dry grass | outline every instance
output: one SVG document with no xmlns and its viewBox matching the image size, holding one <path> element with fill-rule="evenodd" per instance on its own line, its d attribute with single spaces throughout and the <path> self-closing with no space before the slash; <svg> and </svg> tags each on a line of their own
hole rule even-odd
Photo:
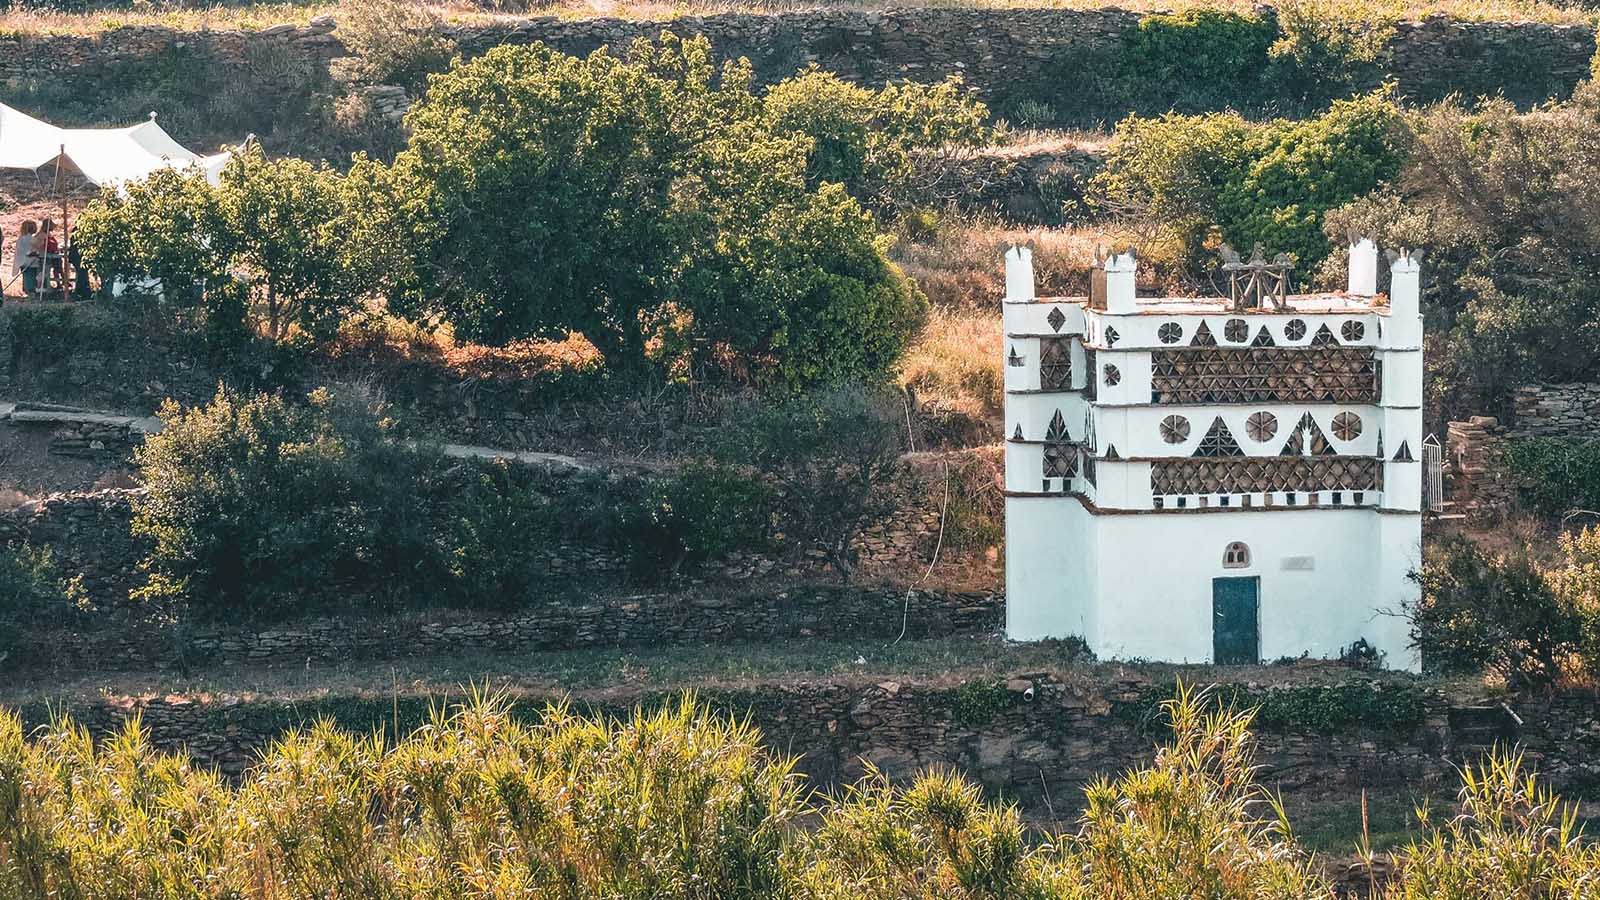
<svg viewBox="0 0 1600 900">
<path fill-rule="evenodd" d="M 374 310 L 344 323 L 336 339 L 325 351 L 330 360 L 347 365 L 362 364 L 387 370 L 397 365 L 419 365 L 442 371 L 459 380 L 525 379 L 594 371 L 602 362 L 596 347 L 580 335 L 572 333 L 562 340 L 521 340 L 501 346 L 489 346 L 456 341 L 448 328 L 431 328 Z"/>
<path fill-rule="evenodd" d="M 1106 232 L 1092 229 L 1028 229 L 986 222 L 954 222 L 942 224 L 928 241 L 900 241 L 890 254 L 909 276 L 915 279 L 935 307 L 950 307 L 993 311 L 996 315 L 1004 289 L 1003 254 L 1009 246 L 1032 242 L 1039 296 L 1083 294 L 1086 290 L 1095 245 L 1107 243 Z"/>
<path fill-rule="evenodd" d="M 338 13 L 336 3 L 306 2 L 199 7 L 144 4 L 136 8 L 78 13 L 16 8 L 0 13 L 0 33 L 54 34 L 91 33 L 129 26 L 161 25 L 184 30 L 253 30 L 283 23 L 305 23 L 317 15 Z M 555 0 L 514 14 L 494 11 L 469 3 L 432 4 L 438 13 L 450 23 L 478 26 L 523 20 L 530 16 L 552 16 L 571 19 L 611 16 L 630 19 L 667 21 L 684 16 L 732 12 L 773 13 L 822 8 L 880 9 L 905 5 L 892 0 L 677 0 Z M 1467 21 L 1534 21 L 1555 24 L 1592 24 L 1594 15 L 1575 4 L 1565 6 L 1539 0 L 1336 0 L 1332 5 L 1356 20 L 1417 19 L 1440 14 Z M 930 8 L 1032 8 L 1094 10 L 1109 5 L 1103 0 L 926 0 L 918 5 Z M 1255 5 L 1247 0 L 1123 0 L 1113 5 L 1139 13 L 1201 7 L 1251 12 Z"/>
<path fill-rule="evenodd" d="M 902 361 L 899 376 L 899 384 L 915 391 L 920 403 L 930 403 L 978 419 L 998 417 L 1003 384 L 1001 320 L 998 309 L 982 311 L 936 308 L 920 336 Z"/>
</svg>

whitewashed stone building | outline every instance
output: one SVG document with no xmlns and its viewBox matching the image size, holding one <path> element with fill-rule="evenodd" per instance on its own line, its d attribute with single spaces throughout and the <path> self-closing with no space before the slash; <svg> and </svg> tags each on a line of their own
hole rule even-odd
<svg viewBox="0 0 1600 900">
<path fill-rule="evenodd" d="M 1362 638 L 1382 653 L 1389 668 L 1417 669 L 1402 611 L 1419 590 L 1408 576 L 1420 563 L 1422 491 L 1422 364 L 1418 253 L 1390 253 L 1390 293 L 1377 293 L 1378 249 L 1364 238 L 1351 245 L 1348 291 L 1288 296 L 1286 261 L 1229 260 L 1231 298 L 1137 298 L 1133 252 L 1096 261 L 1089 298 L 1035 298 L 1031 250 L 1013 247 L 1007 254 L 1004 321 L 1007 634 L 1017 641 L 1080 636 L 1100 658 L 1246 664 L 1288 656 L 1332 657 Z"/>
</svg>

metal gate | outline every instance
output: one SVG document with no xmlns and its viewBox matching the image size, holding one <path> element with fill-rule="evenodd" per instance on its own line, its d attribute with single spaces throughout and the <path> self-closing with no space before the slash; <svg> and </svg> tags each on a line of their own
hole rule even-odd
<svg viewBox="0 0 1600 900">
<path fill-rule="evenodd" d="M 1437 514 L 1443 510 L 1444 504 L 1442 470 L 1442 448 L 1436 436 L 1430 434 L 1422 441 L 1422 505 L 1424 510 Z"/>
</svg>

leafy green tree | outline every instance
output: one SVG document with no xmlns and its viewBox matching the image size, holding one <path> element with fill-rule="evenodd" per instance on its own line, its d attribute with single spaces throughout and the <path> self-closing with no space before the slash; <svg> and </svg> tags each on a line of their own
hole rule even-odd
<svg viewBox="0 0 1600 900">
<path fill-rule="evenodd" d="M 355 175 L 373 189 L 359 245 L 373 249 L 372 270 L 384 271 L 394 306 L 414 316 L 438 316 L 468 339 L 495 342 L 578 331 L 595 343 L 616 368 L 640 367 L 657 323 L 668 318 L 685 322 L 694 356 L 690 368 L 799 385 L 851 375 L 881 375 L 902 350 L 921 313 L 921 296 L 886 258 L 870 218 L 839 188 L 812 189 L 805 183 L 807 140 L 766 130 L 745 61 L 716 69 L 704 39 L 681 41 L 669 34 L 658 43 L 637 42 L 623 60 L 601 51 L 579 60 L 542 46 L 498 48 L 433 80 L 428 95 L 411 113 L 412 138 L 390 171 L 365 163 Z"/>
<path fill-rule="evenodd" d="M 182 171 L 162 168 L 143 179 L 126 184 L 120 189 L 107 188 L 85 208 L 72 233 L 86 265 L 106 279 L 121 277 L 133 283 L 145 279 L 158 280 L 167 296 L 178 302 L 198 303 L 207 284 L 217 284 L 227 279 L 227 259 L 214 244 L 224 227 L 216 193 L 198 171 Z"/>
<path fill-rule="evenodd" d="M 276 342 L 298 328 L 314 334 L 327 334 L 356 303 L 359 286 L 353 274 L 346 193 L 336 172 L 295 159 L 268 160 L 257 145 L 237 151 L 214 188 L 197 171 L 160 170 L 120 191 L 107 190 L 86 208 L 75 233 L 87 264 L 104 278 L 158 279 L 164 292 L 202 305 L 217 327 L 244 322 Z"/>
<path fill-rule="evenodd" d="M 252 308 L 262 329 L 271 340 L 282 340 L 294 326 L 316 335 L 329 335 L 356 304 L 359 288 L 345 254 L 350 235 L 344 196 L 337 173 L 326 167 L 316 167 L 297 159 L 268 160 L 256 145 L 239 150 L 223 171 L 216 198 L 222 226 L 217 243 L 231 270 L 250 287 Z"/>
</svg>

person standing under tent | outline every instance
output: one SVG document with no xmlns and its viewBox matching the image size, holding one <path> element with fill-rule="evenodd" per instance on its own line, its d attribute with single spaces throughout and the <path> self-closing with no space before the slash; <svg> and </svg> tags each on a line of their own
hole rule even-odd
<svg viewBox="0 0 1600 900">
<path fill-rule="evenodd" d="M 62 259 L 60 253 L 60 246 L 54 233 L 54 222 L 47 217 L 40 221 L 39 230 L 34 239 L 32 253 L 40 259 L 40 275 L 48 271 L 58 286 L 62 280 Z M 45 287 L 50 287 L 50 279 L 46 278 Z"/>
<path fill-rule="evenodd" d="M 24 295 L 31 296 L 37 292 L 37 279 L 38 273 L 37 264 L 33 254 L 33 244 L 37 229 L 35 222 L 31 219 L 22 221 L 19 234 L 15 244 L 12 271 L 13 277 L 20 272 L 22 276 Z"/>
</svg>

